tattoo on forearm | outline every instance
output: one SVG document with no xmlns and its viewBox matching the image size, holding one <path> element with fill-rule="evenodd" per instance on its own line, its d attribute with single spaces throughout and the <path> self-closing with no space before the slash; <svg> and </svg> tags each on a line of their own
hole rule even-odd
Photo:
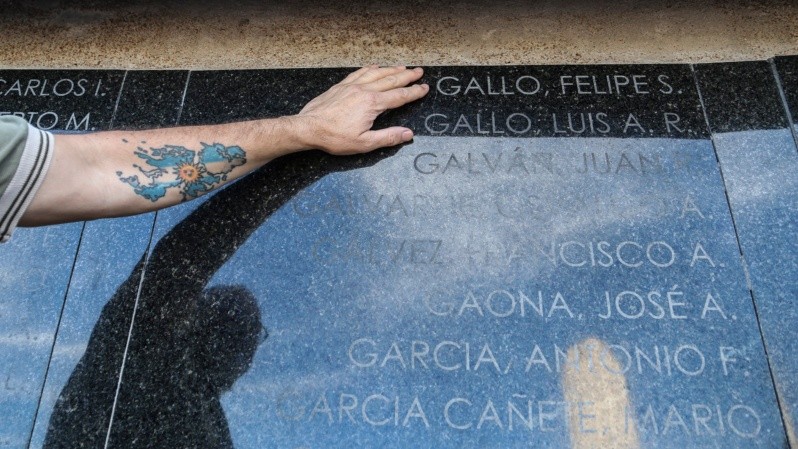
<svg viewBox="0 0 798 449">
<path fill-rule="evenodd" d="M 144 167 L 137 164 L 132 165 L 150 182 L 142 185 L 137 174 L 125 177 L 121 170 L 116 173 L 121 181 L 131 186 L 135 193 L 153 202 L 165 196 L 168 190 L 174 188 L 180 192 L 183 201 L 197 197 L 212 190 L 222 182 L 227 180 L 227 176 L 233 169 L 246 163 L 246 152 L 238 146 L 227 146 L 217 143 L 211 144 L 201 143 L 202 149 L 198 152 L 179 146 L 167 145 L 163 147 L 146 149 L 138 147 L 134 154 L 145 161 Z"/>
</svg>

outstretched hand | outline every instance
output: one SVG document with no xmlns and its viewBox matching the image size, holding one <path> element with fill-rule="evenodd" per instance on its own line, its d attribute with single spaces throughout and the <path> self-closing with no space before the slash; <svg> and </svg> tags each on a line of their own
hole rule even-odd
<svg viewBox="0 0 798 449">
<path fill-rule="evenodd" d="M 319 149 L 333 155 L 361 154 L 381 147 L 394 146 L 411 140 L 414 132 L 404 127 L 371 130 L 376 118 L 384 112 L 422 98 L 430 89 L 426 84 L 413 84 L 423 76 L 421 68 L 367 66 L 351 73 L 339 83 L 308 103 L 297 115 L 224 124 L 136 131 L 117 131 L 83 134 L 57 135 L 54 140 L 52 162 L 41 186 L 20 220 L 20 225 L 31 226 L 128 215 L 160 209 L 204 194 L 277 158 L 308 149 Z M 163 149 L 179 152 L 179 158 L 168 158 L 159 152 Z M 220 155 L 203 159 L 205 152 L 212 150 Z M 365 164 L 364 158 L 356 158 L 358 164 Z"/>
<path fill-rule="evenodd" d="M 423 97 L 428 93 L 430 87 L 426 84 L 409 85 L 420 79 L 423 74 L 422 68 L 408 69 L 404 66 L 388 67 L 366 66 L 350 74 L 342 81 L 308 103 L 294 118 L 300 122 L 308 146 L 322 150 L 335 155 L 344 155 L 362 153 L 383 147 L 396 145 L 409 141 L 413 138 L 413 131 L 404 127 L 393 127 L 377 130 L 371 130 L 376 118 L 386 110 L 399 107 Z"/>
</svg>

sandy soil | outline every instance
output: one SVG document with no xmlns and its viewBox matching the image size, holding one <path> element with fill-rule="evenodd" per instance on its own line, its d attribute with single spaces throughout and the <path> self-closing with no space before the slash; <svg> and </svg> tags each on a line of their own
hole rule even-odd
<svg viewBox="0 0 798 449">
<path fill-rule="evenodd" d="M 325 2 L 317 0 L 221 1 L 8 1 L 0 0 L 0 30 L 0 66 L 8 68 L 57 67 L 148 68 L 259 68 L 327 66 L 354 66 L 367 63 L 448 64 L 520 64 L 694 62 L 763 59 L 782 54 L 798 54 L 798 1 L 782 0 L 681 1 L 585 0 L 513 1 L 509 0 L 369 1 L 364 0 Z"/>
</svg>

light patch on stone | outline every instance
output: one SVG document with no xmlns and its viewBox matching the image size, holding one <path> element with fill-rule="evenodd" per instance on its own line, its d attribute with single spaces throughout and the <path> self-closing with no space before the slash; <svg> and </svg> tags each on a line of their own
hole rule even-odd
<svg viewBox="0 0 798 449">
<path fill-rule="evenodd" d="M 611 352 L 607 344 L 597 338 L 591 337 L 571 346 L 567 352 L 568 360 L 579 361 L 573 364 L 567 364 L 562 374 L 562 383 L 565 401 L 569 404 L 568 422 L 571 448 L 580 449 L 612 447 L 618 449 L 640 448 L 636 423 L 626 412 L 632 409 L 629 391 L 625 376 L 612 372 L 621 372 L 622 368 Z M 595 369 L 593 355 L 599 353 L 607 353 L 604 363 L 608 369 L 604 370 Z"/>
</svg>

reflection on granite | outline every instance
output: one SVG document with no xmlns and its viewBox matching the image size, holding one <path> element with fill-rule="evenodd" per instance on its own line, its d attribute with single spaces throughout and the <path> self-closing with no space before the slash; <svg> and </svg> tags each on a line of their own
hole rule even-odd
<svg viewBox="0 0 798 449">
<path fill-rule="evenodd" d="M 30 445 L 35 448 L 42 447 L 47 434 L 47 447 L 71 447 L 75 441 L 100 445 L 105 441 L 118 382 L 118 378 L 134 308 L 134 302 L 142 272 L 141 264 L 148 247 L 155 217 L 155 213 L 119 219 L 94 221 L 87 223 L 79 251 L 57 338 L 55 343 Z M 156 71 L 156 72 L 127 72 L 112 126 L 125 129 L 174 125 L 177 119 L 188 72 Z M 81 395 L 86 386 L 86 370 L 93 374 L 89 379 L 92 395 Z M 66 419 L 64 410 L 83 410 L 79 415 L 65 413 L 77 420 Z M 85 411 L 78 404 L 91 404 Z"/>
<path fill-rule="evenodd" d="M 661 111 L 624 119 L 604 134 L 623 138 L 420 137 L 394 154 L 336 160 L 313 153 L 284 158 L 204 203 L 160 213 L 154 235 L 159 238 L 145 276 L 110 439 L 111 445 L 207 445 L 243 447 L 408 447 L 420 442 L 434 447 L 519 446 L 595 446 L 603 441 L 648 446 L 774 447 L 786 441 L 712 145 L 694 119 L 698 103 L 689 67 L 666 67 L 672 90 L 682 95 Z M 288 81 L 288 72 L 200 73 L 187 90 L 185 124 L 241 119 L 228 109 L 256 77 L 265 91 Z M 247 312 L 235 337 L 223 324 L 206 330 L 226 352 L 238 346 L 239 359 L 225 356 L 208 363 L 207 346 L 194 337 L 198 323 L 207 323 L 201 297 L 238 286 L 219 305 L 237 295 L 243 310 L 257 300 L 259 313 Z M 463 110 L 489 109 L 494 99 L 471 91 L 468 99 L 445 100 L 441 91 L 426 103 L 388 118 L 401 122 L 464 103 Z M 561 99 L 592 112 L 620 117 L 621 99 L 591 101 L 575 90 Z M 482 79 L 489 68 L 441 68 L 427 73 L 433 85 L 456 70 L 460 79 Z M 525 99 L 508 106 L 550 124 L 557 99 L 538 103 L 539 110 L 522 109 Z M 288 99 L 248 111 L 247 118 L 280 113 L 302 103 Z M 645 107 L 650 89 L 641 85 L 638 92 L 621 93 L 630 109 Z M 250 331 L 259 320 L 269 331 L 269 338 L 256 347 Z M 299 70 L 291 79 L 309 96 L 317 87 Z M 656 66 L 637 69 L 639 83 L 658 79 Z M 555 67 L 545 69 L 544 87 L 563 82 Z M 480 127 L 453 123 L 451 130 L 476 135 Z M 629 68 L 600 67 L 622 82 Z M 679 115 L 679 126 L 669 127 L 664 112 Z M 656 122 L 663 126 L 651 132 L 641 124 Z M 556 135 L 553 126 L 538 135 Z"/>
<path fill-rule="evenodd" d="M 102 443 L 107 432 L 121 363 L 132 316 L 134 301 L 141 274 L 140 260 L 147 248 L 154 218 L 153 213 L 123 219 L 94 221 L 87 223 L 63 312 L 62 321 L 54 347 L 30 446 L 37 448 L 42 447 L 46 434 L 51 433 L 65 419 L 60 416 L 66 409 L 80 414 L 66 413 L 78 421 L 72 425 L 71 438 L 62 440 L 62 444 L 54 444 L 52 435 L 46 447 L 67 447 L 75 441 Z M 80 373 L 87 370 L 94 373 L 88 385 L 94 393 L 89 410 L 83 410 L 78 404 L 87 403 L 88 397 L 75 393 L 76 385 L 87 385 Z M 108 302 L 121 282 L 119 289 L 129 301 L 117 300 Z M 102 337 L 101 329 L 115 337 Z M 51 422 L 51 414 L 56 415 Z"/>
<path fill-rule="evenodd" d="M 777 316 L 773 276 L 792 272 L 764 257 L 779 238 L 790 238 L 792 193 L 772 190 L 775 179 L 794 177 L 778 171 L 789 141 L 776 103 L 751 100 L 775 93 L 772 83 L 721 89 L 715 78 L 768 67 L 765 63 L 724 67 L 654 66 L 432 67 L 425 72 L 433 91 L 423 101 L 380 117 L 380 124 L 408 124 L 418 132 L 411 145 L 338 159 L 313 151 L 281 158 L 214 195 L 158 213 L 149 239 L 150 216 L 89 224 L 79 254 L 30 447 L 265 447 L 784 447 L 788 443 L 781 411 L 788 415 L 796 389 L 789 381 L 790 310 Z M 113 126 L 134 128 L 175 123 L 193 125 L 291 114 L 346 73 L 347 69 L 191 72 L 128 72 Z M 750 150 L 773 157 L 752 165 L 747 159 Z M 775 388 L 759 326 L 765 333 L 776 382 Z M 155 92 L 162 79 L 179 88 Z M 789 262 L 792 248 L 772 249 Z M 767 174 L 750 180 L 751 166 Z M 701 84 L 705 111 L 699 101 L 696 80 Z M 769 230 L 765 218 L 783 225 Z M 704 112 L 714 133 L 711 142 Z"/>
<path fill-rule="evenodd" d="M 34 229 L 17 229 L 11 241 L 0 247 L 0 447 L 19 448 L 26 447 L 36 412 L 56 330 L 82 228 L 82 223 Z"/>
<path fill-rule="evenodd" d="M 324 177 L 271 216 L 212 279 L 211 286 L 235 281 L 248 287 L 259 298 L 270 337 L 257 353 L 252 368 L 223 400 L 237 447 L 258 447 L 268 442 L 278 447 L 352 447 L 366 441 L 378 447 L 406 447 L 422 440 L 433 447 L 527 446 L 531 438 L 537 445 L 561 447 L 578 440 L 591 445 L 598 433 L 620 439 L 635 433 L 642 446 L 682 446 L 767 447 L 784 436 L 711 144 L 702 140 L 480 139 L 478 145 L 466 138 L 417 138 L 415 143 L 373 167 Z M 470 153 L 503 161 L 493 173 L 485 164 L 444 168 L 452 156 Z M 594 391 L 598 384 L 629 399 L 599 413 L 609 398 L 600 394 L 586 397 L 573 391 Z M 551 172 L 533 162 L 548 151 L 554 154 Z M 529 170 L 508 169 L 513 155 L 521 153 Z M 695 431 L 694 412 L 708 427 Z M 640 156 L 657 163 L 642 171 Z M 634 156 L 634 165 L 617 165 L 625 157 Z M 606 159 L 616 164 L 607 174 Z"/>
<path fill-rule="evenodd" d="M 38 229 L 18 229 L 9 244 L 0 245 L 0 299 L 2 303 L 0 315 L 0 355 L 4 372 L 0 374 L 7 388 L 0 388 L 0 447 L 23 448 L 28 445 L 37 411 L 59 321 L 81 234 L 82 224 L 71 224 Z M 0 115 L 11 114 L 21 116 L 35 126 L 55 132 L 78 132 L 106 129 L 111 121 L 124 73 L 120 71 L 69 70 L 65 71 L 33 70 L 0 70 Z"/>
<path fill-rule="evenodd" d="M 798 320 L 798 257 L 798 239 L 798 182 L 794 174 L 798 169 L 798 153 L 789 130 L 778 130 L 737 132 L 721 134 L 714 137 L 720 160 L 723 166 L 729 196 L 734 212 L 741 245 L 747 266 L 772 369 L 783 410 L 785 423 L 792 442 L 796 442 L 796 429 L 798 413 L 798 349 L 795 345 L 794 323 Z"/>
<path fill-rule="evenodd" d="M 747 268 L 753 294 L 788 435 L 793 445 L 798 444 L 795 431 L 798 412 L 798 349 L 794 345 L 795 333 L 789 331 L 798 317 L 798 192 L 798 155 L 770 65 L 764 62 L 697 65 L 696 71 L 713 135 L 713 140 L 721 165 L 742 252 Z"/>
<path fill-rule="evenodd" d="M 138 300 L 137 312 L 109 442 L 115 447 L 232 447 L 227 421 L 219 399 L 250 366 L 255 350 L 266 336 L 258 303 L 248 286 L 232 283 L 207 288 L 211 277 L 265 220 L 294 194 L 323 175 L 332 157 L 315 153 L 281 159 L 199 204 L 191 213 L 160 238 L 152 251 Z M 156 226 L 161 232 L 170 223 L 170 215 L 184 213 L 185 207 L 160 212 Z M 308 167 L 318 167 L 316 175 Z"/>
</svg>

